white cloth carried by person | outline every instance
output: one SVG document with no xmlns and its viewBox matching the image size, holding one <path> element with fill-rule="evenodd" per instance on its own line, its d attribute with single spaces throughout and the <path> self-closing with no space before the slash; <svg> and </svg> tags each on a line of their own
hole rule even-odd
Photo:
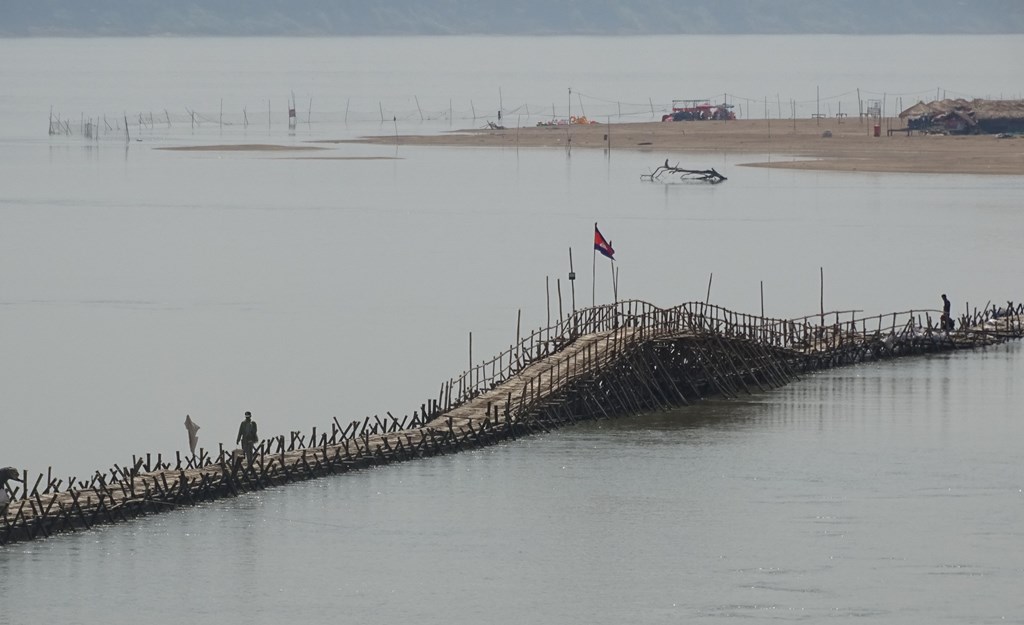
<svg viewBox="0 0 1024 625">
<path fill-rule="evenodd" d="M 188 444 L 189 442 L 190 453 L 195 454 L 195 451 L 198 440 L 198 431 L 201 427 L 192 421 L 189 415 L 187 415 L 184 423 L 188 434 Z"/>
<path fill-rule="evenodd" d="M 7 489 L 7 481 L 10 480 L 22 481 L 19 477 L 18 470 L 12 467 L 0 468 L 0 511 L 5 510 L 11 499 Z"/>
</svg>

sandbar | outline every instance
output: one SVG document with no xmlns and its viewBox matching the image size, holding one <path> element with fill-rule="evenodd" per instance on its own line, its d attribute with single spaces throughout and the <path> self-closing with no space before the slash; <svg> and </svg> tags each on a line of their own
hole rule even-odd
<svg viewBox="0 0 1024 625">
<path fill-rule="evenodd" d="M 222 144 L 220 145 L 167 146 L 154 148 L 159 150 L 178 151 L 254 151 L 258 152 L 279 151 L 307 151 L 328 149 L 323 147 L 306 145 L 297 146 L 293 145 L 255 144 Z"/>
<path fill-rule="evenodd" d="M 991 135 L 959 136 L 913 133 L 896 130 L 890 134 L 884 124 L 880 128 L 880 136 L 874 136 L 874 122 L 854 118 L 805 120 L 746 120 L 618 123 L 496 129 L 468 129 L 433 135 L 370 136 L 350 141 L 385 145 L 636 150 L 656 153 L 652 167 L 666 158 L 676 164 L 675 154 L 696 155 L 680 165 L 701 168 L 715 164 L 697 162 L 700 154 L 750 154 L 762 159 L 741 164 L 750 166 L 829 171 L 960 174 L 1024 175 L 1024 137 L 1001 138 Z"/>
</svg>

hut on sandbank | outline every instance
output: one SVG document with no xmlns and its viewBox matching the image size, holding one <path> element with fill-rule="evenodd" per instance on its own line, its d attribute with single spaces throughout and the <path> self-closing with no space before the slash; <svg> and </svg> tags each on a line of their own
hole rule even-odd
<svg viewBox="0 0 1024 625">
<path fill-rule="evenodd" d="M 928 103 L 920 102 L 900 113 L 900 117 L 908 129 L 947 134 L 1024 134 L 1024 100 L 944 99 Z"/>
</svg>

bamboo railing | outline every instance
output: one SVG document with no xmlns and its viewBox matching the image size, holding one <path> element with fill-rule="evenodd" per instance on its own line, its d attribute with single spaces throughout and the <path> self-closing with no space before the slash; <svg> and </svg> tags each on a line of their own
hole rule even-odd
<svg viewBox="0 0 1024 625">
<path fill-rule="evenodd" d="M 633 299 L 574 311 L 550 325 L 533 331 L 508 348 L 442 383 L 437 399 L 427 400 L 411 416 L 375 415 L 343 424 L 334 418 L 327 429 L 271 437 L 260 442 L 249 466 L 236 450 L 218 449 L 216 456 L 202 448 L 197 454 L 164 458 L 161 454 L 133 456 L 131 462 L 83 478 L 54 476 L 52 468 L 32 481 L 24 470 L 19 484 L 6 484 L 12 502 L 0 514 L 0 544 L 45 537 L 60 532 L 75 531 L 252 490 L 375 465 L 459 451 L 587 419 L 673 408 L 713 395 L 732 397 L 782 386 L 803 372 L 870 360 L 996 344 L 1024 336 L 1024 306 L 988 307 L 961 315 L 952 331 L 939 328 L 937 310 L 914 310 L 862 317 L 857 310 L 823 312 L 789 320 L 742 314 L 709 303 L 693 302 L 665 309 Z"/>
</svg>

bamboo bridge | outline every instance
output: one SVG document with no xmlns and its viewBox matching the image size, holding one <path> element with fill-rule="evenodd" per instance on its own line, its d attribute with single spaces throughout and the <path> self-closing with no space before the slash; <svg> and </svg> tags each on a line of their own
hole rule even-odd
<svg viewBox="0 0 1024 625">
<path fill-rule="evenodd" d="M 993 345 L 1024 337 L 1024 305 L 978 310 L 958 318 L 955 330 L 940 330 L 937 311 L 910 311 L 860 318 L 855 311 L 828 312 L 795 319 L 773 319 L 733 312 L 707 303 L 689 303 L 665 309 L 636 300 L 578 310 L 550 326 L 535 331 L 501 353 L 442 383 L 438 395 L 404 418 L 372 416 L 344 425 L 334 418 L 328 431 L 272 437 L 259 443 L 250 467 L 238 451 L 221 449 L 215 457 L 204 451 L 184 457 L 178 452 L 173 460 L 150 454 L 134 457 L 131 466 L 118 466 L 82 479 L 41 474 L 33 482 L 24 471 L 19 485 L 10 490 L 12 500 L 0 516 L 0 545 L 81 530 L 291 482 L 484 446 L 581 421 L 673 409 L 711 397 L 731 398 L 777 388 L 808 372 L 864 362 Z"/>
</svg>

